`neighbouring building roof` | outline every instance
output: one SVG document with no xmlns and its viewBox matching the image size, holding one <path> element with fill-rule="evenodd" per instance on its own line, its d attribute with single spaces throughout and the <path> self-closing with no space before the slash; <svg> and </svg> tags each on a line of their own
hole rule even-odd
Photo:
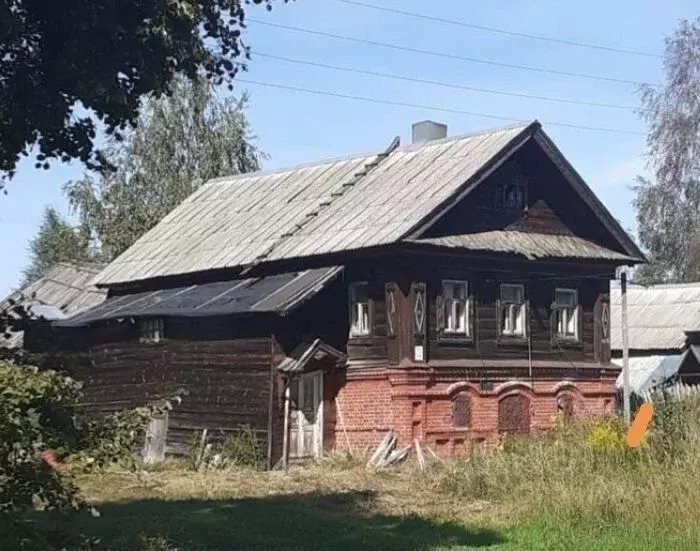
<svg viewBox="0 0 700 551">
<path fill-rule="evenodd" d="M 105 269 L 95 280 L 98 285 L 113 286 L 164 277 L 230 268 L 243 268 L 266 262 L 308 257 L 386 245 L 421 236 L 419 230 L 477 187 L 497 164 L 533 138 L 563 172 L 584 203 L 592 209 L 628 255 L 643 261 L 643 255 L 541 129 L 537 121 L 530 124 L 507 127 L 480 133 L 400 147 L 394 142 L 386 151 L 270 172 L 260 172 L 213 180 L 196 191 Z"/>
<path fill-rule="evenodd" d="M 686 331 L 700 329 L 700 283 L 690 283 L 686 284 L 675 284 L 655 285 L 646 287 L 628 283 L 627 298 L 629 349 L 634 350 L 682 350 L 686 344 Z M 618 281 L 611 283 L 611 349 L 622 350 L 621 323 L 621 295 Z"/>
<path fill-rule="evenodd" d="M 623 261 L 633 260 L 630 256 L 608 249 L 580 237 L 504 230 L 478 233 L 412 240 L 416 244 L 450 248 L 458 248 L 473 251 L 484 251 L 520 255 L 528 259 L 560 258 L 600 259 Z"/>
<path fill-rule="evenodd" d="M 12 307 L 12 301 L 19 303 L 27 310 L 32 317 L 53 320 L 61 319 L 75 314 L 100 303 L 105 299 L 107 292 L 92 285 L 92 280 L 105 267 L 101 264 L 60 262 L 50 269 L 48 273 L 43 277 L 10 295 L 0 302 L 0 311 L 6 311 Z M 23 338 L 23 331 L 17 331 L 10 334 L 9 338 L 0 335 L 0 348 L 17 348 L 22 346 Z"/>
<path fill-rule="evenodd" d="M 284 315 L 315 294 L 333 280 L 342 271 L 342 267 L 329 267 L 261 277 L 214 282 L 122 295 L 112 296 L 96 307 L 67 319 L 56 321 L 54 325 L 60 327 L 75 327 L 87 325 L 94 322 L 133 317 L 175 316 L 194 317 L 271 312 Z"/>
<path fill-rule="evenodd" d="M 674 354 L 672 355 L 653 355 L 629 358 L 630 386 L 632 391 L 638 393 L 658 386 L 677 374 L 685 354 Z M 617 378 L 616 385 L 618 388 L 622 388 L 623 382 L 623 376 L 621 372 Z M 622 358 L 616 358 L 611 361 L 620 367 L 624 364 Z"/>
</svg>

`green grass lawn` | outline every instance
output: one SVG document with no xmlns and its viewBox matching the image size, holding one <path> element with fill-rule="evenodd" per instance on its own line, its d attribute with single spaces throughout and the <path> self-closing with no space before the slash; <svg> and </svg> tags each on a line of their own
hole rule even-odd
<svg viewBox="0 0 700 551">
<path fill-rule="evenodd" d="M 315 470 L 283 476 L 262 473 L 234 474 L 154 473 L 148 481 L 136 481 L 132 474 L 107 475 L 85 479 L 86 493 L 92 496 L 100 513 L 99 519 L 86 513 L 55 517 L 40 517 L 38 522 L 51 532 L 66 532 L 100 541 L 85 549 L 159 551 L 240 550 L 255 549 L 276 550 L 353 549 L 404 550 L 459 550 L 476 549 L 511 550 L 628 550 L 694 550 L 700 548 L 700 541 L 689 534 L 675 534 L 643 525 L 632 526 L 605 524 L 599 526 L 579 525 L 545 516 L 534 519 L 525 517 L 510 518 L 506 511 L 490 511 L 489 504 L 475 510 L 439 495 L 428 484 L 424 487 L 409 475 L 391 474 L 322 472 Z"/>
</svg>

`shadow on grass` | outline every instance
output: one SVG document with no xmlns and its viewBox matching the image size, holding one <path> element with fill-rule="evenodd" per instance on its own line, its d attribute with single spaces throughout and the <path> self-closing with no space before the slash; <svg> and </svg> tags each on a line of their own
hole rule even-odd
<svg viewBox="0 0 700 551">
<path fill-rule="evenodd" d="M 101 540 L 96 549 L 159 551 L 172 550 L 184 551 L 203 550 L 274 549 L 297 550 L 330 549 L 337 550 L 376 549 L 424 550 L 457 547 L 464 549 L 486 547 L 504 542 L 496 531 L 472 530 L 458 523 L 434 521 L 415 516 L 387 516 L 370 512 L 374 495 L 365 491 L 327 494 L 296 494 L 253 499 L 172 501 L 148 500 L 104 504 L 99 506 L 100 518 L 93 518 L 82 514 L 74 517 L 45 519 L 47 530 L 59 523 L 63 529 Z"/>
</svg>

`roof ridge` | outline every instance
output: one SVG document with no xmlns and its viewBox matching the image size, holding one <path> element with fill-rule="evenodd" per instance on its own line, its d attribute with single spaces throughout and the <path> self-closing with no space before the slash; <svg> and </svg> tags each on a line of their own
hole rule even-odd
<svg viewBox="0 0 700 551">
<path fill-rule="evenodd" d="M 414 143 L 410 143 L 398 149 L 403 151 L 442 144 L 460 140 L 495 134 L 500 132 L 504 132 L 518 128 L 524 129 L 534 124 L 539 124 L 538 119 L 534 119 L 529 122 L 525 121 L 497 127 L 469 132 L 443 138 L 439 139 L 434 139 L 424 142 Z"/>
<path fill-rule="evenodd" d="M 265 261 L 274 250 L 285 240 L 301 231 L 309 221 L 318 216 L 321 210 L 327 208 L 337 200 L 345 195 L 347 191 L 352 188 L 373 170 L 395 150 L 400 146 L 400 137 L 396 136 L 384 151 L 376 155 L 372 161 L 365 163 L 361 169 L 355 173 L 349 181 L 341 184 L 340 190 L 331 193 L 330 199 L 324 200 L 317 205 L 316 209 L 310 212 L 290 230 L 282 234 L 279 239 L 275 240 L 268 248 L 256 257 L 252 264 L 244 269 L 240 274 L 243 275 L 250 271 L 252 268 Z"/>
</svg>

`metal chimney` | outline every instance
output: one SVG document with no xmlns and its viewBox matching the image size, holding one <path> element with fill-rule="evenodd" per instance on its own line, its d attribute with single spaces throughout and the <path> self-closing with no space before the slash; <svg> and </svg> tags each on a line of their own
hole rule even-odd
<svg viewBox="0 0 700 551">
<path fill-rule="evenodd" d="M 412 143 L 415 144 L 421 143 L 433 140 L 444 139 L 447 135 L 447 126 L 443 124 L 427 120 L 415 123 L 412 126 Z"/>
</svg>

